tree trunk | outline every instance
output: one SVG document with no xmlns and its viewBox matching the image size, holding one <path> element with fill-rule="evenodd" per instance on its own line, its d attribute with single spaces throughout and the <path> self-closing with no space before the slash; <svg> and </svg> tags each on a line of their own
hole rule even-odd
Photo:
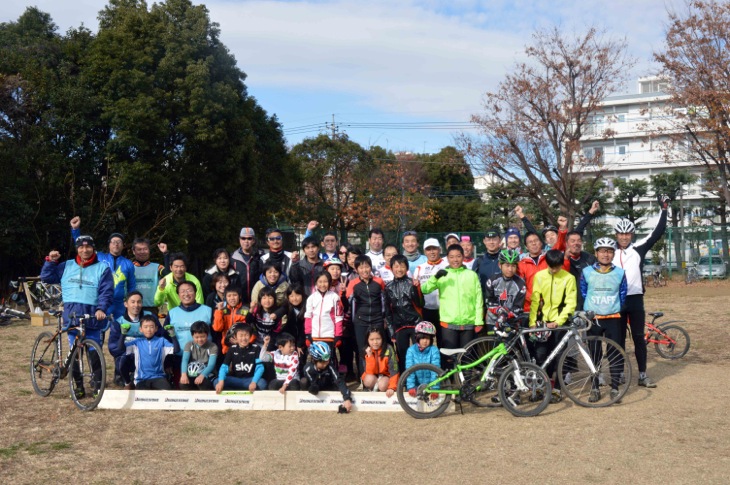
<svg viewBox="0 0 730 485">
<path fill-rule="evenodd" d="M 720 215 L 721 221 L 720 230 L 721 228 L 721 234 L 723 254 L 723 260 L 726 262 L 730 261 L 730 253 L 728 247 L 727 215 L 727 210 L 724 201 L 721 201 Z"/>
<path fill-rule="evenodd" d="M 672 226 L 674 229 L 673 234 L 675 253 L 675 257 L 678 270 L 682 268 L 683 254 L 681 245 L 682 235 L 678 226 L 678 222 L 679 218 L 676 210 L 672 207 L 671 218 Z"/>
</svg>

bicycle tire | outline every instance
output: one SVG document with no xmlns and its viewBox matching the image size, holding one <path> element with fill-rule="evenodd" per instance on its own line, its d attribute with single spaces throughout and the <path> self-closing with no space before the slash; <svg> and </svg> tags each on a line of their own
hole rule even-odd
<svg viewBox="0 0 730 485">
<path fill-rule="evenodd" d="M 666 334 L 677 343 L 663 343 L 657 342 L 653 344 L 656 351 L 661 357 L 672 360 L 681 358 L 689 352 L 690 344 L 690 338 L 685 329 L 677 325 L 665 325 L 657 328 L 659 329 L 652 334 L 662 341 L 663 337 L 659 332 Z"/>
<path fill-rule="evenodd" d="M 666 277 L 662 276 L 660 280 L 660 284 L 662 287 L 666 287 L 668 283 L 668 281 Z"/>
<path fill-rule="evenodd" d="M 69 372 L 69 383 L 72 399 L 77 407 L 84 411 L 93 410 L 102 399 L 106 383 L 106 366 L 102 348 L 97 342 L 89 339 L 84 339 L 73 352 Z"/>
<path fill-rule="evenodd" d="M 404 371 L 399 379 L 396 392 L 399 403 L 404 411 L 411 416 L 417 419 L 425 419 L 438 417 L 445 412 L 449 405 L 452 396 L 448 394 L 438 394 L 436 399 L 431 399 L 431 395 L 427 396 L 422 392 L 430 382 L 432 382 L 446 373 L 443 369 L 433 365 L 424 363 L 413 366 Z M 417 396 L 415 400 L 408 394 L 407 385 L 407 378 L 418 371 L 425 371 L 434 373 L 433 379 L 428 383 L 424 384 L 417 383 Z M 453 387 L 448 380 L 443 382 L 440 388 L 452 389 Z"/>
<path fill-rule="evenodd" d="M 53 336 L 50 332 L 42 332 L 36 339 L 31 353 L 30 364 L 30 375 L 33 388 L 36 394 L 43 397 L 50 395 L 59 379 L 60 372 L 58 351 Z"/>
<path fill-rule="evenodd" d="M 523 360 L 518 350 L 514 346 L 510 351 L 509 358 L 503 359 L 504 364 L 499 368 L 495 370 L 495 381 L 493 386 L 485 386 L 484 390 L 476 391 L 470 395 L 468 401 L 479 407 L 500 407 L 501 403 L 494 399 L 498 396 L 498 380 L 501 373 L 510 363 L 512 358 Z M 467 365 L 478 360 L 496 347 L 501 342 L 494 336 L 485 336 L 473 340 L 464 347 L 465 352 L 459 355 L 457 359 L 457 365 Z M 481 377 L 489 363 L 488 359 L 485 362 L 471 369 L 461 371 L 462 383 L 466 385 L 476 386 L 480 381 Z"/>
<path fill-rule="evenodd" d="M 580 345 L 587 355 L 592 357 L 596 370 L 595 374 L 590 371 L 589 364 L 581 351 L 576 354 L 567 351 L 561 356 L 558 366 L 558 378 L 562 390 L 572 401 L 581 406 L 594 408 L 608 406 L 621 400 L 630 387 L 632 370 L 630 361 L 626 353 L 619 344 L 603 336 L 588 336 L 581 342 L 572 342 L 572 346 Z M 602 383 L 609 383 L 619 391 L 616 395 L 611 396 L 610 389 L 606 389 Z M 591 394 L 594 389 L 598 391 L 597 398 L 594 402 Z M 572 361 L 567 357 L 574 354 Z"/>
<path fill-rule="evenodd" d="M 514 361 L 501 375 L 498 386 L 500 399 L 503 407 L 516 417 L 533 417 L 541 413 L 550 403 L 552 387 L 548 376 L 542 368 L 534 364 L 525 362 L 519 362 L 519 375 L 527 388 L 523 390 L 518 390 L 516 384 L 516 378 L 518 371 Z"/>
</svg>

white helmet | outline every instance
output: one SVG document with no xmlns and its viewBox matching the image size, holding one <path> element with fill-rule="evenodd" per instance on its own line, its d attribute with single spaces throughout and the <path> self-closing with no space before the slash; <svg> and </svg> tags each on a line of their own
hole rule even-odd
<svg viewBox="0 0 730 485">
<path fill-rule="evenodd" d="M 196 362 L 191 362 L 189 363 L 187 372 L 190 377 L 197 377 L 203 371 L 206 366 L 203 363 L 195 361 Z"/>
<path fill-rule="evenodd" d="M 600 248 L 609 248 L 614 250 L 618 249 L 616 243 L 613 239 L 605 237 L 602 237 L 595 241 L 594 245 L 594 249 L 597 250 Z"/>
<path fill-rule="evenodd" d="M 627 219 L 620 219 L 614 226 L 614 231 L 617 233 L 635 233 L 635 227 L 634 223 Z"/>
</svg>

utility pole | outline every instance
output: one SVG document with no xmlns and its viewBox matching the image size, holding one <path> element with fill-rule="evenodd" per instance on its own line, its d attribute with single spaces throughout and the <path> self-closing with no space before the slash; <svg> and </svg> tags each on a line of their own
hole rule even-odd
<svg viewBox="0 0 730 485">
<path fill-rule="evenodd" d="M 332 133 L 331 135 L 333 141 L 336 137 L 336 131 L 335 118 L 335 114 L 332 114 L 332 121 L 331 126 Z"/>
</svg>

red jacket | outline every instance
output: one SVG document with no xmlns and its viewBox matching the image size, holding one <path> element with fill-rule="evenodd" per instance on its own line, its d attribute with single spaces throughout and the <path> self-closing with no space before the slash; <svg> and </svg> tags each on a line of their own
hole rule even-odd
<svg viewBox="0 0 730 485">
<path fill-rule="evenodd" d="M 212 329 L 222 333 L 222 353 L 226 354 L 229 348 L 226 341 L 226 334 L 233 325 L 235 323 L 245 323 L 248 310 L 242 308 L 244 303 L 240 303 L 236 308 L 232 309 L 228 305 L 222 310 L 215 310 L 214 315 L 214 319 Z"/>
</svg>

